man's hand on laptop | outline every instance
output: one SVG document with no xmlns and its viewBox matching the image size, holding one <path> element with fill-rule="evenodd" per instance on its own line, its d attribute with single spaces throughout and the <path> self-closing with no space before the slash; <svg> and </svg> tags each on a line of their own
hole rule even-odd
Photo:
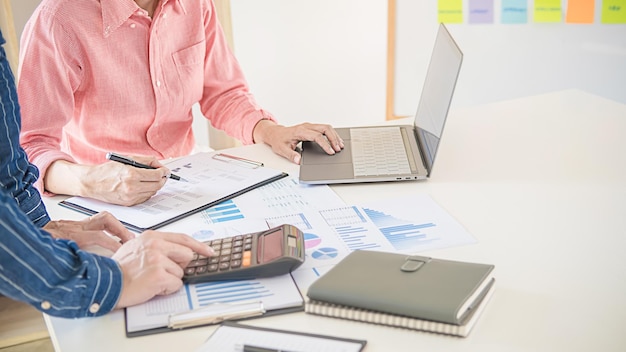
<svg viewBox="0 0 626 352">
<path fill-rule="evenodd" d="M 297 145 L 302 141 L 312 141 L 317 143 L 327 154 L 332 155 L 340 151 L 344 148 L 344 142 L 332 126 L 325 124 L 318 124 L 304 123 L 288 127 L 277 124 L 269 120 L 261 120 L 255 127 L 253 134 L 255 143 L 264 143 L 270 146 L 275 153 L 284 157 L 296 164 L 300 164 L 301 155 L 296 150 Z"/>
</svg>

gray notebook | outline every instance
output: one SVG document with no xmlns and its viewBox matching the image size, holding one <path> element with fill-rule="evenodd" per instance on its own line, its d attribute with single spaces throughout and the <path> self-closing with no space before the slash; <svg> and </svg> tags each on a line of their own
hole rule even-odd
<svg viewBox="0 0 626 352">
<path fill-rule="evenodd" d="M 310 286 L 307 295 L 312 300 L 424 320 L 440 322 L 456 325 L 463 325 L 490 290 L 494 281 L 492 274 L 495 265 L 445 260 L 425 257 L 373 251 L 360 250 L 351 253 L 339 263 Z"/>
</svg>

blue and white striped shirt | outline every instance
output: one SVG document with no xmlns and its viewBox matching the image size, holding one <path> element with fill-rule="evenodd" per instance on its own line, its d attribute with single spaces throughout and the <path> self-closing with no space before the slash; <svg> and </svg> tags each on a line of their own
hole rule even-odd
<svg viewBox="0 0 626 352">
<path fill-rule="evenodd" d="M 19 143 L 19 134 L 21 122 L 14 77 L 7 61 L 3 45 L 5 41 L 0 31 L 0 294 L 25 302 L 50 315 L 64 317 L 85 317 L 102 315 L 112 310 L 117 303 L 122 287 L 122 275 L 120 267 L 114 260 L 80 250 L 74 241 L 54 239 L 46 232 L 39 228 L 51 221 L 39 193 L 33 186 L 38 176 L 38 169 L 28 161 L 25 153 Z"/>
</svg>

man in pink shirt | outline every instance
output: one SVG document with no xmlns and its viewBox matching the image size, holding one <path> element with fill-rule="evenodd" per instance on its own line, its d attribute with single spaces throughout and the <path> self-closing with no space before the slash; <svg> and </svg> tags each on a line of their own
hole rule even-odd
<svg viewBox="0 0 626 352">
<path fill-rule="evenodd" d="M 278 125 L 274 117 L 256 103 L 237 61 L 228 47 L 211 0 L 43 0 L 27 24 L 22 37 L 20 57 L 20 76 L 18 90 L 23 118 L 21 142 L 30 159 L 40 170 L 42 176 L 36 186 L 47 193 L 85 196 L 116 204 L 133 205 L 147 200 L 163 186 L 168 172 L 157 160 L 190 154 L 195 143 L 192 131 L 192 105 L 198 102 L 202 112 L 216 128 L 221 129 L 246 144 L 263 143 L 270 145 L 274 152 L 298 164 L 301 159 L 295 147 L 302 140 L 317 141 L 330 155 L 343 149 L 343 142 L 331 125 L 305 123 L 289 127 Z M 142 157 L 137 160 L 155 166 L 155 170 L 134 168 L 114 162 L 104 162 L 107 151 Z"/>
</svg>

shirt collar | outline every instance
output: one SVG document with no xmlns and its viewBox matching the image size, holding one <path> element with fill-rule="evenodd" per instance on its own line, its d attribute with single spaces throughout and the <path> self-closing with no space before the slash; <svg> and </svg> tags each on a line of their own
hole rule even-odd
<svg viewBox="0 0 626 352">
<path fill-rule="evenodd" d="M 139 9 L 138 5 L 132 0 L 101 0 L 103 31 L 104 37 L 108 37 L 114 30 L 118 28 L 126 21 Z M 181 8 L 182 12 L 186 14 L 187 12 L 182 0 L 162 0 L 159 6 L 163 7 L 170 3 L 177 5 Z"/>
</svg>

